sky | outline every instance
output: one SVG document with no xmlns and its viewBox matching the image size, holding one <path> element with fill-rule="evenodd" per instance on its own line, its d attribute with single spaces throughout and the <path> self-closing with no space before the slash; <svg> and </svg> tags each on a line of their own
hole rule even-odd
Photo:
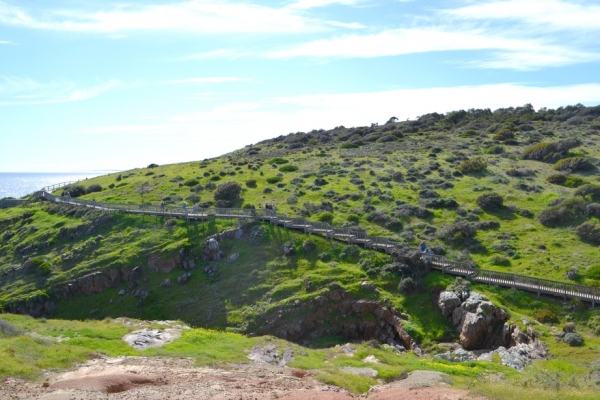
<svg viewBox="0 0 600 400">
<path fill-rule="evenodd" d="M 498 108 L 531 104 L 536 108 L 553 108 L 579 103 L 590 106 L 600 104 L 600 1 L 530 0 L 449 0 L 443 1 L 325 0 L 258 1 L 210 0 L 89 1 L 83 0 L 0 0 L 0 172 L 64 172 L 102 170 L 119 170 L 212 158 L 268 138 L 295 132 L 385 123 L 389 118 L 412 119 L 422 114 L 473 108 Z"/>
</svg>

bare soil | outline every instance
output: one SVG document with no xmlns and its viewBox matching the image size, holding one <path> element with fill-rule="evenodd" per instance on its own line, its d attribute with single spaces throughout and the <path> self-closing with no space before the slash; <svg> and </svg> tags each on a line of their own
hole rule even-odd
<svg viewBox="0 0 600 400">
<path fill-rule="evenodd" d="M 0 385 L 0 399 L 89 400 L 104 399 L 153 399 L 268 400 L 275 399 L 298 400 L 401 400 L 405 399 L 418 400 L 480 400 L 466 391 L 449 388 L 447 375 L 429 371 L 413 371 L 406 379 L 375 387 L 367 395 L 357 396 L 337 387 L 318 382 L 309 372 L 286 367 L 257 364 L 224 365 L 220 368 L 194 367 L 192 359 L 148 358 L 144 357 L 121 357 L 113 358 L 101 357 L 82 364 L 72 371 L 61 373 L 48 373 L 45 382 L 31 382 L 10 378 Z"/>
</svg>

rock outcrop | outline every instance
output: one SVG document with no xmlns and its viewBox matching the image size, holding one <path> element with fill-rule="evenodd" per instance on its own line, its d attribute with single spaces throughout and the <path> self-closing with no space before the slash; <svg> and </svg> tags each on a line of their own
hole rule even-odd
<svg viewBox="0 0 600 400">
<path fill-rule="evenodd" d="M 422 355 L 421 350 L 417 344 L 404 328 L 399 313 L 392 307 L 383 306 L 375 301 L 353 299 L 351 295 L 342 289 L 335 289 L 324 295 L 316 297 L 309 302 L 304 304 L 298 302 L 288 309 L 280 309 L 269 315 L 260 330 L 287 340 L 299 342 L 307 338 L 328 335 L 339 335 L 351 340 L 375 340 L 388 345 L 400 352 L 409 349 L 414 351 L 417 355 Z M 292 322 L 285 323 L 287 313 L 294 313 L 302 316 Z"/>
<path fill-rule="evenodd" d="M 26 314 L 35 317 L 44 317 L 53 313 L 55 308 L 54 302 L 47 296 L 39 294 L 30 297 L 10 301 L 6 304 L 5 308 L 7 312 L 15 314 Z"/>
<path fill-rule="evenodd" d="M 486 297 L 475 292 L 471 292 L 460 304 L 460 298 L 454 292 L 441 292 L 438 303 L 443 315 L 451 318 L 452 323 L 459 332 L 460 336 L 460 342 L 463 348 L 470 350 L 477 349 L 496 348 L 507 344 L 507 336 L 510 332 L 506 331 L 504 325 L 509 318 L 508 314 L 503 310 L 494 306 Z"/>
</svg>

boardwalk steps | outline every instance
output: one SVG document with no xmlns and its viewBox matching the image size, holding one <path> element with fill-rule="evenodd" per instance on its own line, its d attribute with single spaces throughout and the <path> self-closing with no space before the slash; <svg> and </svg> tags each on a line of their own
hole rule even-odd
<svg viewBox="0 0 600 400">
<path fill-rule="evenodd" d="M 54 203 L 88 207 L 102 210 L 160 217 L 179 218 L 202 221 L 217 218 L 252 219 L 265 221 L 275 225 L 280 225 L 287 229 L 300 230 L 307 234 L 314 234 L 352 244 L 362 245 L 366 248 L 384 251 L 389 254 L 393 253 L 398 244 L 384 237 L 369 236 L 362 227 L 344 227 L 332 226 L 328 223 L 307 221 L 303 218 L 290 217 L 284 214 L 276 214 L 272 210 L 258 209 L 243 209 L 221 208 L 185 209 L 179 207 L 106 203 L 56 196 L 47 191 L 43 190 L 35 193 L 36 196 Z M 506 273 L 475 268 L 468 263 L 449 260 L 441 255 L 423 255 L 423 259 L 430 264 L 432 268 L 440 270 L 444 273 L 464 277 L 472 281 L 485 284 L 512 288 L 535 293 L 539 296 L 543 294 L 565 299 L 575 299 L 590 302 L 594 308 L 596 303 L 600 301 L 600 288 L 555 281 L 514 274 Z"/>
</svg>

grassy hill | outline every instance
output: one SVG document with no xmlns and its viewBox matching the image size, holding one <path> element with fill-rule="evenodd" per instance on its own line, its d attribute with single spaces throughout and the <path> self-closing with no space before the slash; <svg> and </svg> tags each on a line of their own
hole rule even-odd
<svg viewBox="0 0 600 400">
<path fill-rule="evenodd" d="M 90 179 L 55 192 L 108 203 L 159 204 L 234 207 L 277 205 L 277 212 L 340 225 L 362 225 L 371 235 L 386 236 L 414 247 L 424 240 L 437 252 L 458 260 L 470 260 L 481 268 L 600 286 L 598 190 L 600 107 L 577 106 L 535 111 L 529 106 L 508 109 L 456 111 L 445 115 L 429 114 L 412 121 L 389 120 L 386 125 L 300 132 L 254 144 L 214 159 L 136 169 Z M 337 286 L 357 299 L 369 299 L 395 307 L 406 319 L 405 328 L 428 352 L 440 351 L 439 342 L 456 339 L 456 333 L 431 302 L 430 289 L 447 287 L 455 279 L 433 272 L 425 278 L 422 292 L 406 294 L 398 288 L 403 276 L 390 268 L 391 256 L 269 225 L 243 223 L 245 232 L 260 232 L 254 239 L 221 242 L 226 255 L 240 253 L 235 261 L 204 262 L 200 258 L 205 237 L 238 225 L 238 221 L 221 220 L 190 222 L 97 211 L 38 202 L 26 206 L 0 210 L 0 306 L 16 299 L 51 295 L 71 280 L 98 271 L 146 266 L 153 254 L 168 259 L 184 253 L 198 263 L 187 284 L 159 287 L 166 278 L 175 282 L 183 270 L 147 274 L 143 285 L 149 292 L 140 307 L 137 297 L 118 295 L 121 289 L 132 290 L 127 282 L 94 295 L 56 299 L 55 317 L 64 321 L 47 324 L 14 315 L 6 319 L 13 324 L 55 337 L 78 320 L 129 317 L 145 319 L 179 319 L 194 326 L 263 335 L 265 318 L 274 313 L 307 302 Z M 586 398 L 598 357 L 597 312 L 576 301 L 566 304 L 505 289 L 476 285 L 476 289 L 510 311 L 511 321 L 525 328 L 523 319 L 534 320 L 544 313 L 554 316 L 554 322 L 532 326 L 558 359 L 537 362 L 522 375 L 494 363 L 444 364 L 403 356 L 394 361 L 384 350 L 376 350 L 378 359 L 386 358 L 390 378 L 404 369 L 436 369 L 451 373 L 465 387 L 501 371 L 507 379 L 499 384 L 476 384 L 481 390 L 498 398 L 525 398 L 528 388 L 538 388 L 546 399 L 551 397 L 552 382 L 557 382 L 563 398 Z M 326 365 L 328 346 L 346 341 L 343 337 L 317 337 L 304 344 L 317 348 L 296 366 L 322 369 L 323 379 L 360 391 L 374 383 L 365 378 L 355 387 L 332 367 Z M 585 346 L 575 349 L 554 340 L 553 333 L 567 322 L 574 322 L 585 337 Z M 91 349 L 113 355 L 129 353 L 92 341 L 74 349 L 66 363 L 86 357 Z M 227 182 L 236 182 L 243 188 L 237 199 L 215 200 L 217 188 Z M 17 354 L 28 339 L 14 338 L 2 342 L 3 352 Z M 257 340 L 236 335 L 241 352 Z M 370 280 L 380 289 L 378 293 L 361 288 L 361 281 Z M 297 254 L 285 257 L 282 247 L 291 243 Z M 32 377 L 39 366 L 18 374 Z M 212 275 L 203 272 L 208 265 L 217 269 Z M 118 329 L 111 338 L 116 341 L 123 333 Z M 359 358 L 346 361 L 350 365 L 360 364 Z"/>
</svg>

